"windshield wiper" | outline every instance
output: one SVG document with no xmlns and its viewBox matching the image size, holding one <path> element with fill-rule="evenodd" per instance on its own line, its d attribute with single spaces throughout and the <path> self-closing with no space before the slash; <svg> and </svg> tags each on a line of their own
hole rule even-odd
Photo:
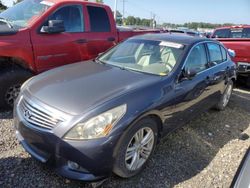
<svg viewBox="0 0 250 188">
<path fill-rule="evenodd" d="M 14 28 L 12 24 L 11 25 L 11 21 L 3 17 L 0 17 L 0 21 L 1 21 L 7 24 L 9 28 Z"/>
</svg>

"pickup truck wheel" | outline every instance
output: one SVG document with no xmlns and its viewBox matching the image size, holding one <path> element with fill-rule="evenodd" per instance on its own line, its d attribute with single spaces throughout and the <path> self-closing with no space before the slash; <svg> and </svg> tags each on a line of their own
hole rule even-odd
<svg viewBox="0 0 250 188">
<path fill-rule="evenodd" d="M 223 111 L 226 107 L 228 104 L 232 94 L 233 88 L 233 81 L 229 81 L 225 90 L 221 97 L 219 102 L 218 103 L 215 107 L 216 110 Z"/>
<path fill-rule="evenodd" d="M 246 81 L 247 88 L 248 86 L 250 89 L 250 76 L 249 76 Z"/>
<path fill-rule="evenodd" d="M 128 178 L 136 175 L 145 167 L 146 163 L 152 154 L 155 148 L 157 141 L 158 133 L 157 124 L 152 118 L 146 118 L 141 120 L 132 126 L 121 138 L 118 144 L 118 149 L 116 158 L 113 171 L 115 174 L 123 178 Z"/>
<path fill-rule="evenodd" d="M 11 110 L 13 107 L 15 99 L 17 98 L 20 91 L 21 85 L 29 78 L 33 76 L 32 73 L 29 72 L 25 70 L 18 68 L 14 68 L 12 69 L 7 69 L 0 73 L 0 83 L 1 87 L 0 94 L 0 110 Z"/>
</svg>

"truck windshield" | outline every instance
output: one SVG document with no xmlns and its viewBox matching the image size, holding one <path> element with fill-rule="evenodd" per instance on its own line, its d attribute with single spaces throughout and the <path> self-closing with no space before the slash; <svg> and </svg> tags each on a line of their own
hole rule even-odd
<svg viewBox="0 0 250 188">
<path fill-rule="evenodd" d="M 174 68 L 183 52 L 184 45 L 176 43 L 163 41 L 141 40 L 135 39 L 131 39 L 120 44 L 101 56 L 98 60 L 100 62 L 119 67 L 123 69 L 134 71 L 147 73 L 157 75 L 164 76 L 170 73 Z"/>
<path fill-rule="evenodd" d="M 18 29 L 21 28 L 27 27 L 30 20 L 31 20 L 39 16 L 43 13 L 50 7 L 54 4 L 48 1 L 34 0 L 25 0 L 4 11 L 0 14 L 1 19 L 5 19 L 7 21 L 14 27 Z"/>
</svg>

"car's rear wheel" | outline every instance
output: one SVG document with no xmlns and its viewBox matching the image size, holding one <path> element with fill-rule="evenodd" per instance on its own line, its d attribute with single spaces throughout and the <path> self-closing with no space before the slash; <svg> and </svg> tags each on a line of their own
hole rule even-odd
<svg viewBox="0 0 250 188">
<path fill-rule="evenodd" d="M 152 154 L 157 143 L 158 133 L 157 124 L 154 120 L 150 118 L 146 118 L 141 120 L 132 126 L 122 137 L 119 143 L 118 148 L 116 159 L 114 167 L 114 173 L 123 178 L 128 178 L 136 175 L 145 167 L 146 163 Z"/>
<path fill-rule="evenodd" d="M 13 68 L 11 69 L 7 69 L 3 70 L 0 74 L 0 83 L 1 87 L 0 94 L 0 110 L 11 110 L 13 107 L 14 102 L 18 95 L 20 91 L 21 86 L 28 78 L 32 77 L 32 73 L 29 72 L 20 68 Z"/>
<path fill-rule="evenodd" d="M 225 109 L 229 102 L 232 94 L 233 88 L 233 81 L 230 80 L 228 83 L 226 88 L 218 103 L 215 107 L 216 109 L 221 111 Z"/>
</svg>

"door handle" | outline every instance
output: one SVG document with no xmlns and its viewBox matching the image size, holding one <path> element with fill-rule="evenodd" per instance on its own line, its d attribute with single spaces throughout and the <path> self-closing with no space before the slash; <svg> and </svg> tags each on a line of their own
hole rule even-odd
<svg viewBox="0 0 250 188">
<path fill-rule="evenodd" d="M 88 42 L 87 39 L 79 39 L 75 41 L 75 43 L 80 44 L 84 44 Z"/>
<path fill-rule="evenodd" d="M 114 37 L 110 37 L 106 39 L 108 40 L 106 41 L 114 42 L 115 40 L 115 38 Z"/>
<path fill-rule="evenodd" d="M 215 77 L 213 76 L 207 76 L 206 81 L 207 84 L 209 84 L 214 81 Z"/>
</svg>

